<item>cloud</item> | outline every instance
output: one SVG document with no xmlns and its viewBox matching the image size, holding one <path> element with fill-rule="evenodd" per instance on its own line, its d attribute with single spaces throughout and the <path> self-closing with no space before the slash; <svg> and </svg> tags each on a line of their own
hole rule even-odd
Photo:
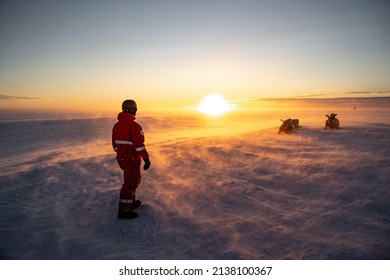
<svg viewBox="0 0 390 280">
<path fill-rule="evenodd" d="M 352 94 L 350 95 L 357 94 L 385 94 L 390 93 L 390 91 L 355 91 L 353 92 L 346 92 L 346 94 Z"/>
<path fill-rule="evenodd" d="M 47 102 L 53 102 L 54 100 L 54 99 L 46 97 L 36 96 L 20 95 L 4 94 L 0 94 L 0 100 L 12 100 L 27 101 L 29 100 Z"/>
<path fill-rule="evenodd" d="M 346 94 L 371 94 L 374 92 L 368 91 L 357 91 L 353 92 L 346 92 Z"/>
<path fill-rule="evenodd" d="M 307 98 L 322 97 L 330 97 L 334 94 L 323 93 L 325 94 L 315 94 L 303 95 L 297 96 L 294 98 Z"/>
</svg>

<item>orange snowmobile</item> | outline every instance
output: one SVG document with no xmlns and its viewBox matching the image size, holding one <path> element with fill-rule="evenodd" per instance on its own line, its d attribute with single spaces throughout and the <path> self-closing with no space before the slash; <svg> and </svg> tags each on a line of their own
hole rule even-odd
<svg viewBox="0 0 390 280">
<path fill-rule="evenodd" d="M 284 133 L 290 134 L 292 133 L 294 129 L 301 127 L 299 124 L 299 119 L 293 119 L 289 118 L 285 120 L 281 119 L 282 123 L 282 124 L 280 127 L 278 132 L 279 134 Z"/>
<path fill-rule="evenodd" d="M 333 113 L 329 115 L 325 115 L 328 119 L 326 120 L 324 130 L 329 129 L 327 128 L 334 129 L 340 129 L 340 124 L 338 119 L 336 118 L 337 114 Z"/>
</svg>

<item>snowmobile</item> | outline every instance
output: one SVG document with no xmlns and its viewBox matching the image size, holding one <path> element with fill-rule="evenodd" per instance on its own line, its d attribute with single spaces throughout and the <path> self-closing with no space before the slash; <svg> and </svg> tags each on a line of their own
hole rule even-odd
<svg viewBox="0 0 390 280">
<path fill-rule="evenodd" d="M 292 119 L 292 123 L 295 129 L 296 128 L 300 128 L 301 126 L 299 124 L 299 119 Z"/>
<path fill-rule="evenodd" d="M 279 134 L 284 133 L 290 134 L 294 131 L 293 130 L 298 128 L 302 126 L 299 125 L 299 119 L 293 119 L 289 118 L 285 120 L 281 119 L 282 123 L 280 127 L 278 132 Z"/>
<path fill-rule="evenodd" d="M 329 115 L 325 115 L 328 119 L 326 120 L 324 130 L 329 129 L 327 128 L 334 129 L 340 129 L 339 124 L 339 120 L 336 118 L 337 114 L 333 113 Z"/>
</svg>

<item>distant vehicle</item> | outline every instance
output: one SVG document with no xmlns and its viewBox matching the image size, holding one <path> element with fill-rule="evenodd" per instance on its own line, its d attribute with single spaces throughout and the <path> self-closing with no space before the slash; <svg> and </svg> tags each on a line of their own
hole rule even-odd
<svg viewBox="0 0 390 280">
<path fill-rule="evenodd" d="M 328 119 L 326 120 L 324 130 L 329 129 L 327 128 L 334 129 L 340 129 L 340 123 L 338 119 L 336 118 L 337 114 L 333 113 L 329 115 L 325 115 Z"/>
<path fill-rule="evenodd" d="M 301 127 L 299 124 L 299 119 L 293 119 L 289 118 L 285 120 L 281 119 L 282 123 L 279 129 L 278 134 L 285 133 L 290 134 L 296 129 Z"/>
</svg>

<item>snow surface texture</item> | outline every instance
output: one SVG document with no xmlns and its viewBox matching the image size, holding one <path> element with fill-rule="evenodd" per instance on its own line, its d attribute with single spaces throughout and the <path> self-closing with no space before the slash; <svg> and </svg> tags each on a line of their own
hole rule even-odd
<svg viewBox="0 0 390 280">
<path fill-rule="evenodd" d="M 138 117 L 145 129 L 146 143 L 152 162 L 151 169 L 142 173 L 143 178 L 137 196 L 143 201 L 137 220 L 120 220 L 116 219 L 119 191 L 122 181 L 122 174 L 116 163 L 110 143 L 111 130 L 116 118 L 65 120 L 14 121 L 0 122 L 1 143 L 0 150 L 0 259 L 389 259 L 390 255 L 390 124 L 383 121 L 345 123 L 340 113 L 342 130 L 323 131 L 324 117 L 321 111 L 305 124 L 305 119 L 301 119 L 302 128 L 291 135 L 277 135 L 280 119 L 276 119 L 274 127 L 256 129 L 236 133 L 236 127 L 232 125 L 230 132 L 211 137 L 193 137 L 203 124 L 185 119 L 180 123 L 151 117 Z"/>
</svg>

